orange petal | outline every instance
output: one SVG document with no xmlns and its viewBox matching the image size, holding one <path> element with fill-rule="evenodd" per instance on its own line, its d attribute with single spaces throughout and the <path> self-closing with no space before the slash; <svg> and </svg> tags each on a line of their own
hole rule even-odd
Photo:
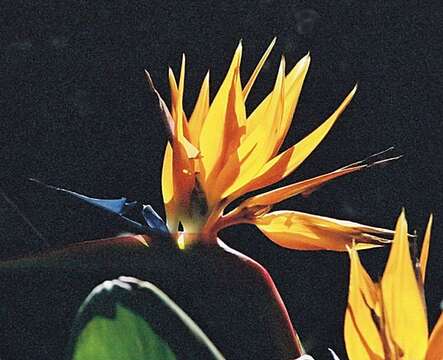
<svg viewBox="0 0 443 360">
<path fill-rule="evenodd" d="M 369 168 L 399 159 L 401 156 L 386 158 L 380 158 L 394 148 L 390 148 L 383 151 L 372 155 L 364 159 L 340 168 L 332 172 L 292 184 L 273 190 L 254 196 L 246 200 L 237 207 L 242 208 L 254 206 L 263 206 L 272 205 L 294 196 L 301 194 L 306 196 L 315 191 L 326 183 L 336 178 L 358 171 Z"/>
<path fill-rule="evenodd" d="M 389 242 L 388 238 L 392 235 L 392 231 L 385 229 L 367 226 L 362 224 L 294 211 L 275 211 L 258 218 L 250 220 L 249 222 L 256 224 L 259 229 L 271 240 L 283 247 L 300 250 L 323 250 L 346 251 L 346 246 L 351 246 L 355 241 L 357 249 L 367 249 L 380 246 Z"/>
<path fill-rule="evenodd" d="M 195 176 L 193 162 L 188 158 L 185 147 L 178 140 L 174 139 L 172 146 L 173 151 L 172 162 L 172 169 L 174 189 L 174 198 L 177 203 L 177 206 L 183 214 L 185 213 L 189 206 L 190 197 L 195 183 Z"/>
<path fill-rule="evenodd" d="M 260 60 L 253 72 L 253 73 L 245 86 L 243 90 L 243 97 L 245 102 L 251 89 L 256 79 L 267 59 L 275 44 L 276 40 L 276 38 L 274 38 L 271 42 L 267 49 Z"/>
<path fill-rule="evenodd" d="M 348 168 L 335 170 L 335 171 L 289 185 L 261 194 L 249 198 L 242 203 L 239 207 L 245 207 L 261 205 L 273 205 L 291 197 L 313 191 L 317 188 L 334 179 L 366 168 L 366 166 L 357 166 Z"/>
<path fill-rule="evenodd" d="M 356 92 L 355 86 L 339 107 L 326 121 L 310 134 L 293 146 L 284 152 L 270 160 L 260 171 L 257 175 L 254 180 L 242 188 L 236 190 L 232 197 L 234 198 L 251 191 L 268 186 L 283 179 L 294 171 L 314 150 L 320 143 L 330 130 L 340 115 L 349 103 Z"/>
<path fill-rule="evenodd" d="M 174 200 L 174 192 L 173 169 L 173 154 L 171 146 L 169 142 L 166 147 L 163 161 L 162 176 L 162 192 L 167 222 L 167 226 L 171 233 L 175 233 L 178 228 L 178 224 L 177 211 L 176 204 Z"/>
<path fill-rule="evenodd" d="M 183 53 L 179 82 L 175 111 L 176 113 L 176 127 L 177 137 L 181 140 L 184 136 L 184 124 L 183 119 L 184 121 L 183 110 L 183 97 L 184 89 L 185 67 L 185 56 Z"/>
<path fill-rule="evenodd" d="M 225 142 L 226 146 L 223 152 L 224 156 L 220 158 L 217 167 L 215 168 L 214 175 L 210 177 L 207 181 L 209 203 L 213 204 L 221 199 L 221 195 L 227 187 L 233 183 L 238 176 L 241 168 L 241 164 L 237 153 L 237 149 L 240 144 L 240 140 L 243 133 L 244 128 L 237 127 L 237 122 L 232 122 L 226 122 L 234 125 L 227 129 L 226 132 L 231 134 L 230 139 Z M 235 110 L 235 105 L 227 107 L 232 109 L 226 115 L 236 118 L 238 113 Z M 235 102 L 236 94 L 240 93 L 237 91 L 231 91 L 229 103 Z M 245 107 L 238 101 L 237 101 L 240 107 Z"/>
<path fill-rule="evenodd" d="M 234 174 L 237 176 L 230 178 L 234 181 L 224 183 L 222 199 L 228 196 L 234 191 L 250 182 L 261 168 L 262 168 L 272 155 L 273 145 L 277 140 L 278 132 L 283 113 L 284 99 L 284 86 L 285 64 L 284 58 L 282 58 L 271 99 L 267 110 L 268 117 L 267 121 L 259 125 L 256 129 L 240 147 L 238 147 L 227 162 L 225 167 L 221 170 L 220 177 L 222 178 L 228 174 Z M 247 157 L 244 155 L 245 150 L 249 153 Z"/>
<path fill-rule="evenodd" d="M 176 131 L 178 140 L 184 148 L 186 152 L 188 159 L 194 159 L 198 157 L 200 152 L 189 140 L 189 130 L 187 127 L 188 125 L 186 120 L 186 116 L 183 109 L 184 80 L 185 76 L 185 56 L 183 53 L 182 62 L 179 83 L 178 90 L 178 94 L 176 108 Z"/>
<path fill-rule="evenodd" d="M 174 74 L 171 68 L 168 68 L 168 77 L 170 89 L 171 99 L 171 110 L 173 118 L 176 119 L 176 111 L 178 95 L 178 87 L 175 79 Z"/>
<path fill-rule="evenodd" d="M 193 144 L 197 147 L 199 146 L 199 140 L 202 124 L 207 115 L 209 108 L 209 70 L 203 81 L 198 98 L 195 105 L 194 110 L 189 121 L 189 126 L 190 138 Z"/>
<path fill-rule="evenodd" d="M 241 88 L 240 75 L 240 68 L 237 67 L 234 73 L 233 82 L 229 91 L 225 117 L 225 126 L 223 130 L 225 139 L 223 140 L 221 153 L 211 173 L 207 178 L 205 186 L 207 190 L 209 205 L 212 206 L 218 201 L 225 188 L 231 184 L 237 176 L 240 166 L 237 152 L 240 142 L 245 130 L 244 123 L 246 119 L 246 111 Z"/>
<path fill-rule="evenodd" d="M 213 171 L 220 158 L 224 156 L 223 151 L 226 150 L 225 142 L 229 135 L 224 130 L 230 127 L 226 125 L 227 118 L 227 109 L 229 98 L 229 94 L 234 80 L 235 74 L 240 66 L 242 47 L 240 43 L 235 53 L 227 74 L 210 107 L 207 115 L 202 127 L 200 137 L 200 148 L 202 155 L 202 173 L 206 180 L 211 176 L 217 176 Z"/>
<path fill-rule="evenodd" d="M 381 282 L 385 320 L 390 336 L 394 344 L 396 344 L 397 352 L 403 354 L 403 358 L 408 359 L 424 359 L 428 339 L 427 316 L 423 305 L 421 292 L 416 277 L 410 254 L 407 229 L 407 224 L 404 212 L 403 211 L 397 222 L 393 244 L 391 248 L 389 257 Z"/>
<path fill-rule="evenodd" d="M 179 221 L 186 216 L 189 205 L 191 194 L 194 187 L 195 181 L 194 164 L 192 160 L 198 156 L 199 152 L 188 140 L 185 136 L 185 127 L 183 107 L 184 80 L 185 76 L 185 57 L 183 54 L 175 111 L 176 115 L 175 128 L 175 135 L 172 142 L 172 172 L 174 200 L 175 214 Z"/>
<path fill-rule="evenodd" d="M 428 258 L 430 242 L 431 232 L 433 220 L 433 215 L 431 214 L 429 219 L 424 238 L 422 246 L 420 258 L 419 262 L 420 266 L 420 270 L 422 279 L 422 283 L 424 284 L 425 280 L 426 267 Z"/>
<path fill-rule="evenodd" d="M 308 54 L 300 60 L 293 68 L 285 78 L 285 108 L 284 117 L 290 123 L 286 123 L 289 128 L 294 113 L 299 93 L 303 84 L 304 78 L 308 69 L 310 61 L 310 56 Z M 272 94 L 271 92 L 256 108 L 248 118 L 246 136 L 248 137 L 256 128 L 260 124 L 266 121 L 267 117 L 267 109 L 271 100 Z"/>
<path fill-rule="evenodd" d="M 439 318 L 433 330 L 429 339 L 428 348 L 426 354 L 425 360 L 442 360 L 443 348 L 443 312 Z"/>
<path fill-rule="evenodd" d="M 373 319 L 375 315 L 374 310 L 376 298 L 376 287 L 363 267 L 360 261 L 357 251 L 354 248 L 349 250 L 351 264 L 350 273 L 348 303 L 345 315 L 344 326 L 344 333 L 346 349 L 349 359 L 374 360 L 384 360 L 384 355 L 383 344 L 376 324 Z"/>
<path fill-rule="evenodd" d="M 358 254 L 357 250 L 354 245 L 350 250 L 351 262 L 351 269 L 353 261 L 358 269 L 358 271 L 356 272 L 359 278 L 359 286 L 362 297 L 363 296 L 364 300 L 367 305 L 373 312 L 373 316 L 379 317 L 381 316 L 380 301 L 380 295 L 379 297 L 380 289 L 378 284 L 374 283 L 369 275 L 361 263 L 360 258 Z"/>
<path fill-rule="evenodd" d="M 286 90 L 284 111 L 282 119 L 282 123 L 279 130 L 278 139 L 274 147 L 273 155 L 275 156 L 279 151 L 284 141 L 293 119 L 295 111 L 305 78 L 307 74 L 309 68 L 310 62 L 310 58 L 309 54 L 300 60 L 300 64 L 293 76 L 295 79 L 292 86 Z M 292 79 L 289 75 L 288 82 L 291 82 Z"/>
</svg>

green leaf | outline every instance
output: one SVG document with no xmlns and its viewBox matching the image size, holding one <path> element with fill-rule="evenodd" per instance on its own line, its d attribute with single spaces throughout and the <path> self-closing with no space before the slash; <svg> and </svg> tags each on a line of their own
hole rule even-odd
<svg viewBox="0 0 443 360">
<path fill-rule="evenodd" d="M 223 356 L 195 322 L 171 299 L 162 291 L 153 284 L 130 277 L 119 277 L 121 278 L 104 282 L 96 287 L 88 296 L 80 307 L 74 322 L 66 354 L 66 358 L 70 360 L 112 360 L 116 359 L 127 360 L 144 360 L 153 359 L 157 360 L 192 359 L 205 359 L 224 360 Z"/>
<path fill-rule="evenodd" d="M 76 343 L 73 360 L 111 360 L 115 359 L 138 360 L 154 359 L 175 360 L 176 356 L 165 341 L 156 334 L 148 323 L 141 317 L 125 307 L 117 303 L 115 317 L 111 319 L 101 316 L 96 316 L 88 323 L 79 336 Z"/>
</svg>

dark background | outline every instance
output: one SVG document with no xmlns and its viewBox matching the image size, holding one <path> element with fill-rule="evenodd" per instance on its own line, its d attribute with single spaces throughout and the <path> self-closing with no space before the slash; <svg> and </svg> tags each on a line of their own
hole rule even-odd
<svg viewBox="0 0 443 360">
<path fill-rule="evenodd" d="M 187 55 L 185 110 L 190 113 L 206 69 L 211 68 L 211 96 L 220 84 L 239 40 L 243 39 L 244 53 L 242 63 L 243 80 L 247 78 L 272 38 L 277 35 L 278 41 L 270 60 L 250 95 L 249 110 L 253 108 L 272 87 L 281 52 L 285 54 L 289 67 L 310 50 L 312 62 L 286 146 L 303 137 L 331 113 L 355 83 L 359 83 L 358 93 L 333 130 L 318 149 L 288 181 L 311 177 L 357 160 L 393 145 L 405 157 L 396 163 L 338 180 L 307 198 L 293 199 L 277 206 L 392 228 L 403 206 L 406 210 L 411 230 L 417 229 L 420 241 L 430 212 L 434 212 L 435 220 L 426 287 L 431 325 L 436 321 L 442 296 L 442 269 L 438 254 L 443 250 L 441 151 L 441 6 L 415 2 L 305 1 L 284 1 L 263 0 L 246 2 L 174 2 L 146 1 L 4 2 L 0 50 L 1 112 L 0 173 L 2 187 L 54 245 L 96 236 L 90 222 L 80 226 L 75 214 L 51 207 L 36 213 L 32 198 L 36 193 L 23 182 L 28 177 L 36 177 L 46 182 L 98 197 L 126 197 L 148 203 L 163 215 L 160 184 L 161 164 L 166 139 L 155 103 L 146 86 L 143 70 L 148 68 L 160 92 L 168 99 L 167 67 L 171 66 L 178 73 L 182 51 Z M 220 235 L 228 244 L 261 262 L 272 274 L 308 352 L 320 358 L 327 358 L 327 347 L 333 348 L 344 359 L 342 324 L 347 295 L 348 257 L 344 254 L 322 252 L 308 253 L 284 250 L 274 245 L 251 226 L 239 226 L 225 231 Z M 38 240 L 12 211 L 3 198 L 0 202 L 1 256 L 16 255 L 38 248 Z M 377 250 L 361 254 L 376 279 L 381 273 L 387 250 Z"/>
</svg>

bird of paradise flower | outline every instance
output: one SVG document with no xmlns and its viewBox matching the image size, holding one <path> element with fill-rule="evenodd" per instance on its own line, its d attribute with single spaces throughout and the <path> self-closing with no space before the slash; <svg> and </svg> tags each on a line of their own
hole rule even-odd
<svg viewBox="0 0 443 360">
<path fill-rule="evenodd" d="M 347 354 L 350 359 L 366 360 L 398 360 L 402 359 L 425 360 L 443 360 L 443 315 L 439 318 L 429 338 L 424 291 L 425 274 L 431 234 L 432 216 L 429 221 L 422 246 L 420 258 L 415 265 L 411 261 L 408 238 L 407 222 L 403 211 L 398 220 L 393 243 L 384 273 L 379 283 L 374 283 L 362 265 L 357 252 L 354 247 L 349 249 L 351 265 L 348 304 L 345 317 L 344 332 Z"/>
<path fill-rule="evenodd" d="M 240 79 L 240 66 L 242 54 L 242 43 L 237 47 L 226 76 L 211 103 L 209 93 L 209 71 L 204 79 L 193 111 L 189 119 L 183 109 L 183 101 L 185 82 L 185 56 L 183 55 L 178 85 L 171 69 L 169 69 L 169 81 L 171 93 L 171 111 L 154 87 L 150 74 L 145 72 L 152 91 L 157 95 L 163 119 L 166 125 L 169 140 L 164 155 L 162 178 L 162 188 L 168 228 L 175 235 L 181 248 L 196 241 L 212 244 L 217 242 L 217 231 L 235 224 L 244 223 L 254 224 L 270 239 L 283 247 L 306 250 L 329 250 L 344 251 L 354 240 L 359 248 L 370 248 L 387 242 L 393 233 L 385 229 L 294 211 L 270 211 L 273 205 L 293 196 L 310 193 L 328 181 L 399 157 L 379 160 L 379 154 L 322 175 L 253 196 L 243 201 L 230 212 L 225 213 L 226 207 L 235 200 L 250 192 L 270 186 L 289 176 L 314 150 L 331 129 L 356 92 L 356 85 L 329 118 L 305 138 L 283 152 L 279 151 L 290 127 L 310 61 L 310 54 L 305 55 L 286 75 L 285 57 L 282 57 L 273 89 L 261 103 L 247 116 L 245 104 L 252 87 L 275 43 L 274 39 L 260 60 L 247 83 L 243 86 Z M 181 224 L 184 232 L 177 232 Z"/>
</svg>

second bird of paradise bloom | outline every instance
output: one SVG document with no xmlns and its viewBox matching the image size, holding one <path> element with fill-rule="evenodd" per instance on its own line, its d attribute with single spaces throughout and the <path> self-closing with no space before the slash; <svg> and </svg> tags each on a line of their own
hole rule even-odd
<svg viewBox="0 0 443 360">
<path fill-rule="evenodd" d="M 384 273 L 379 283 L 374 283 L 362 265 L 357 252 L 354 247 L 349 249 L 351 265 L 348 304 L 345 317 L 344 333 L 347 353 L 350 360 L 443 360 L 443 314 L 438 320 L 430 336 L 429 336 L 424 289 L 425 275 L 430 241 L 432 221 L 431 216 L 426 231 L 420 257 L 415 264 L 412 262 L 409 247 L 407 222 L 403 212 L 397 222 L 393 243 Z"/>
<path fill-rule="evenodd" d="M 157 96 L 168 134 L 168 141 L 164 156 L 162 179 L 162 188 L 168 228 L 175 237 L 180 247 L 190 246 L 194 243 L 217 244 L 217 231 L 232 225 L 243 223 L 254 224 L 270 239 L 281 246 L 293 249 L 346 251 L 346 246 L 356 241 L 358 248 L 369 248 L 389 242 L 393 232 L 385 229 L 294 211 L 270 211 L 273 205 L 294 196 L 310 193 L 328 181 L 395 158 L 381 160 L 371 157 L 319 176 L 275 189 L 248 198 L 226 214 L 225 208 L 235 200 L 253 191 L 268 187 L 284 179 L 294 172 L 315 149 L 331 129 L 356 92 L 355 86 L 335 111 L 315 130 L 296 144 L 281 153 L 280 149 L 290 126 L 310 63 L 310 54 L 305 55 L 287 74 L 285 60 L 282 56 L 273 89 L 251 113 L 247 115 L 245 103 L 256 79 L 275 43 L 275 38 L 263 55 L 246 84 L 242 84 L 240 77 L 240 67 L 242 55 L 242 43 L 237 47 L 226 76 L 212 101 L 209 92 L 209 71 L 204 79 L 192 114 L 188 117 L 183 108 L 183 98 L 185 90 L 185 57 L 183 56 L 178 84 L 171 69 L 169 69 L 169 80 L 171 95 L 170 110 L 154 86 L 150 76 L 146 71 L 149 84 Z"/>
</svg>

